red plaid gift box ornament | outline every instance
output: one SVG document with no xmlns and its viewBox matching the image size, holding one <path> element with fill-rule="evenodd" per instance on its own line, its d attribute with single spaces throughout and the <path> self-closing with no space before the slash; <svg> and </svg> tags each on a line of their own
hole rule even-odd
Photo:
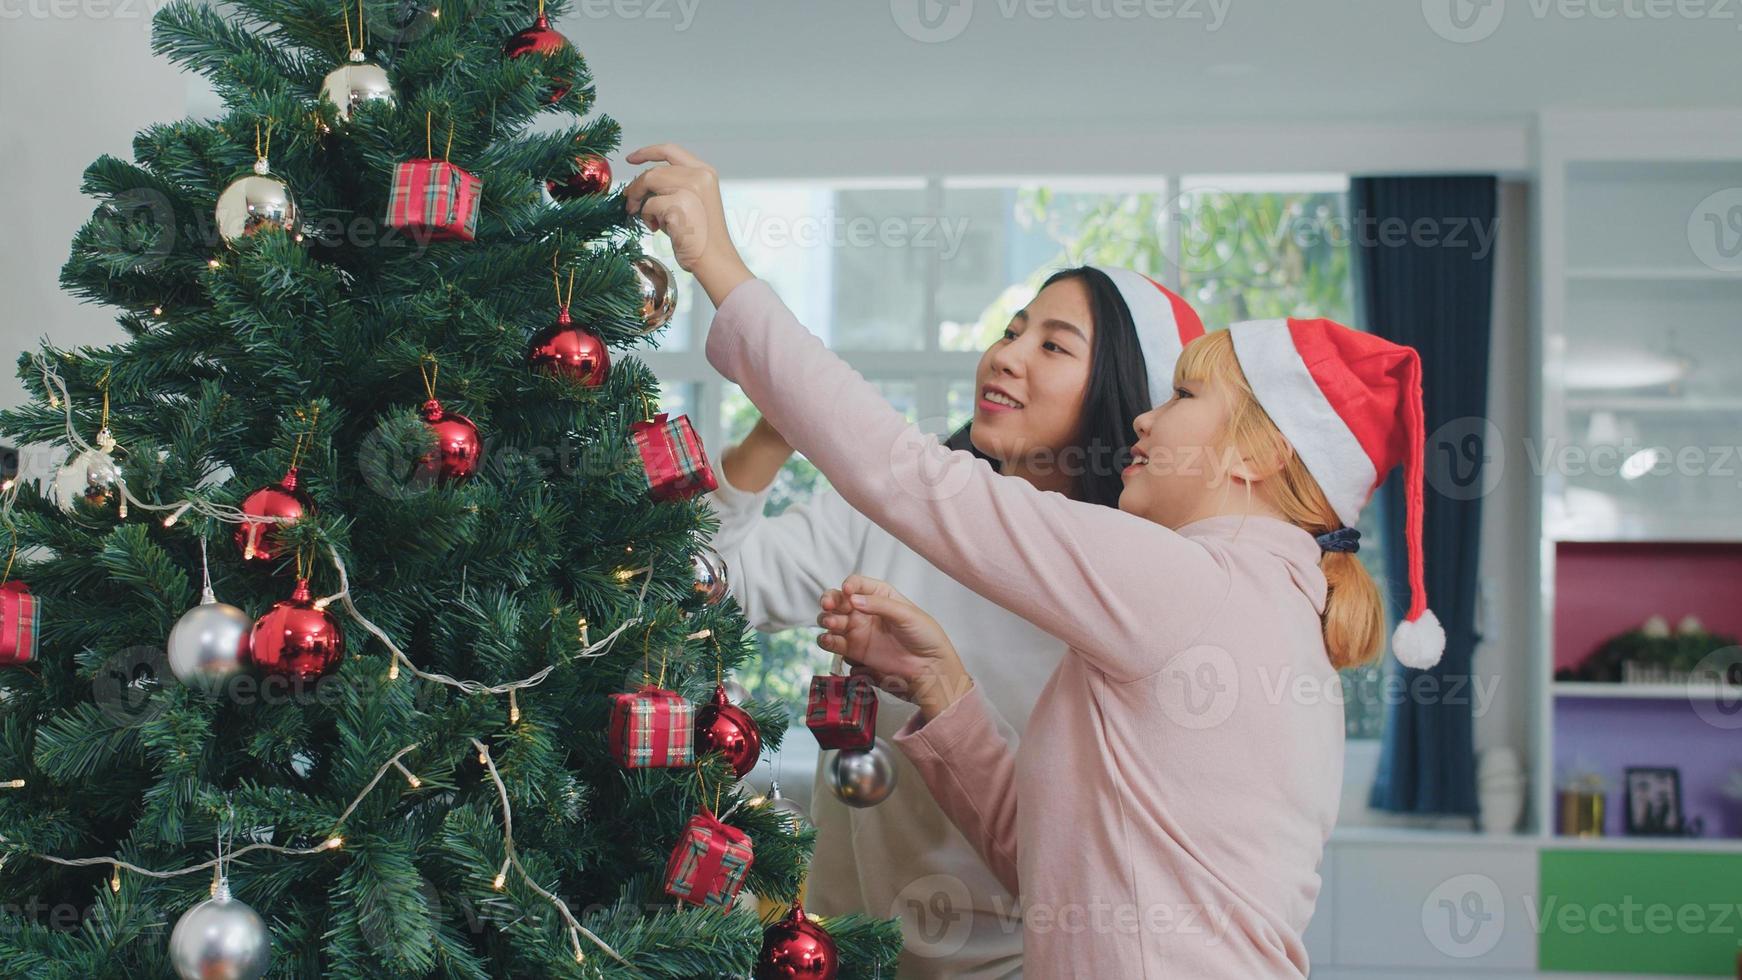
<svg viewBox="0 0 1742 980">
<path fill-rule="evenodd" d="M 704 805 L 701 812 L 692 818 L 671 853 L 665 872 L 665 892 L 679 900 L 729 911 L 733 907 L 753 862 L 752 840 L 742 831 L 723 823 Z"/>
<path fill-rule="evenodd" d="M 830 674 L 813 677 L 810 688 L 806 718 L 806 723 L 822 748 L 855 751 L 867 749 L 872 745 L 875 737 L 877 702 L 874 686 L 868 677 Z"/>
<path fill-rule="evenodd" d="M 695 762 L 693 735 L 694 706 L 675 692 L 647 683 L 637 692 L 613 694 L 608 743 L 610 754 L 624 768 L 656 768 L 687 767 Z"/>
<path fill-rule="evenodd" d="M 426 157 L 402 162 L 396 166 L 390 194 L 387 221 L 388 226 L 408 231 L 419 240 L 475 240 L 480 207 L 481 180 L 447 160 L 452 147 L 453 131 L 451 123 L 444 158 L 434 159 L 429 127 L 431 117 L 426 116 Z"/>
<path fill-rule="evenodd" d="M 402 162 L 396 166 L 390 197 L 387 221 L 389 226 L 407 231 L 415 238 L 439 241 L 452 240 L 471 241 L 475 238 L 479 214 L 481 181 L 469 172 L 446 161 L 425 158 Z"/>
<path fill-rule="evenodd" d="M 20 581 L 12 580 L 0 585 L 0 664 L 22 664 L 36 661 L 39 620 L 41 612 L 41 600 L 31 594 L 27 585 Z"/>
<path fill-rule="evenodd" d="M 680 499 L 715 490 L 717 483 L 700 440 L 686 414 L 670 420 L 665 412 L 631 425 L 631 436 L 642 459 L 650 492 L 654 499 L 664 501 Z"/>
</svg>

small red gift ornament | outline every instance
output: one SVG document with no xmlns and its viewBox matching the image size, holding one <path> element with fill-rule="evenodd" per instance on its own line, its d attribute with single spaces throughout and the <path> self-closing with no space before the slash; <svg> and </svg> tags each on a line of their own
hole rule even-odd
<svg viewBox="0 0 1742 980">
<path fill-rule="evenodd" d="M 686 414 L 670 420 L 665 412 L 631 425 L 631 435 L 643 462 L 650 493 L 654 499 L 664 501 L 682 499 L 716 489 L 717 484 L 700 440 Z"/>
<path fill-rule="evenodd" d="M 671 853 L 665 872 L 665 892 L 681 901 L 728 910 L 732 908 L 753 862 L 752 840 L 742 831 L 723 823 L 704 805 L 701 812 L 692 818 Z"/>
<path fill-rule="evenodd" d="M 23 581 L 12 580 L 0 585 L 0 664 L 13 665 L 35 662 L 37 658 L 39 621 L 41 612 L 41 600 L 31 594 L 27 585 Z"/>
<path fill-rule="evenodd" d="M 677 693 L 649 683 L 637 692 L 611 694 L 612 708 L 608 736 L 609 753 L 624 768 L 656 768 L 687 767 L 695 762 L 693 735 L 694 723 L 694 706 Z"/>
<path fill-rule="evenodd" d="M 444 160 L 424 158 L 402 162 L 396 166 L 390 194 L 387 225 L 408 232 L 415 239 L 428 241 L 472 241 L 476 235 L 480 207 L 481 181 L 471 173 Z"/>
<path fill-rule="evenodd" d="M 875 689 L 869 677 L 831 674 L 812 677 L 805 723 L 814 734 L 821 748 L 855 751 L 870 748 L 875 738 L 877 703 Z"/>
</svg>

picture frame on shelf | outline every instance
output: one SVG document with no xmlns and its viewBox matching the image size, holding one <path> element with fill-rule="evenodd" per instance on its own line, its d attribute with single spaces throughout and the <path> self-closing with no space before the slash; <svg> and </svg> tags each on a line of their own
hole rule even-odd
<svg viewBox="0 0 1742 980">
<path fill-rule="evenodd" d="M 1680 770 L 1674 767 L 1628 767 L 1625 771 L 1625 833 L 1629 836 L 1664 837 L 1684 836 L 1686 832 L 1682 804 Z"/>
</svg>

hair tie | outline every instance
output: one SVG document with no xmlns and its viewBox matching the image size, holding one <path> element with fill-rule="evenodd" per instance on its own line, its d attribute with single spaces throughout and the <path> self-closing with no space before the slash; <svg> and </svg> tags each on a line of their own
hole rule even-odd
<svg viewBox="0 0 1742 980">
<path fill-rule="evenodd" d="M 1355 553 L 1359 551 L 1360 532 L 1356 528 L 1342 527 L 1318 535 L 1314 538 L 1323 552 Z"/>
</svg>

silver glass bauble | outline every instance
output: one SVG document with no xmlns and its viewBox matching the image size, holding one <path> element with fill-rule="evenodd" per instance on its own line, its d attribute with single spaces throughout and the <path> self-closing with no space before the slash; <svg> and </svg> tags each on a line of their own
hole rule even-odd
<svg viewBox="0 0 1742 980">
<path fill-rule="evenodd" d="M 300 217 L 298 209 L 287 185 L 271 174 L 266 160 L 262 158 L 255 165 L 255 173 L 234 181 L 219 196 L 215 210 L 216 225 L 220 234 L 227 242 L 232 242 L 266 228 L 280 228 L 291 234 L 296 234 Z"/>
<path fill-rule="evenodd" d="M 638 333 L 643 336 L 653 333 L 670 321 L 676 310 L 677 302 L 676 283 L 670 270 L 658 260 L 650 256 L 643 256 L 635 259 L 632 264 L 636 273 L 641 300 L 642 326 Z"/>
<path fill-rule="evenodd" d="M 728 594 L 728 567 L 724 559 L 710 545 L 702 544 L 692 557 L 692 587 L 695 594 L 701 597 L 704 604 L 711 606 L 719 604 Z"/>
<path fill-rule="evenodd" d="M 897 772 L 891 747 L 879 737 L 870 748 L 858 751 L 840 750 L 825 765 L 826 780 L 837 798 L 848 805 L 857 808 L 872 807 L 886 800 L 893 791 L 897 780 Z"/>
<path fill-rule="evenodd" d="M 348 121 L 359 106 L 369 102 L 383 101 L 391 104 L 396 97 L 385 70 L 379 65 L 366 61 L 362 50 L 352 50 L 348 61 L 328 73 L 324 78 L 321 91 L 322 97 L 335 105 L 340 121 Z"/>
<path fill-rule="evenodd" d="M 94 506 L 102 506 L 119 496 L 120 468 L 112 455 L 116 442 L 106 427 L 98 434 L 96 447 L 88 449 L 72 457 L 62 464 L 55 475 L 54 486 L 55 503 L 64 511 L 71 513 L 81 501 Z M 126 516 L 124 498 L 121 497 L 122 517 Z"/>
<path fill-rule="evenodd" d="M 271 956 L 271 938 L 264 921 L 252 908 L 231 896 L 227 882 L 220 882 L 213 897 L 196 905 L 181 916 L 174 927 L 169 942 L 169 954 L 172 966 L 181 980 L 257 980 L 267 971 Z"/>
<path fill-rule="evenodd" d="M 249 638 L 253 620 L 240 608 L 219 601 L 208 587 L 199 605 L 190 609 L 176 622 L 167 639 L 167 655 L 171 672 L 185 686 L 209 695 L 219 693 L 234 676 L 246 670 Z"/>
<path fill-rule="evenodd" d="M 790 831 L 796 833 L 810 829 L 813 825 L 808 815 L 800 804 L 782 795 L 778 780 L 774 780 L 765 801 L 767 807 L 784 817 Z"/>
</svg>

